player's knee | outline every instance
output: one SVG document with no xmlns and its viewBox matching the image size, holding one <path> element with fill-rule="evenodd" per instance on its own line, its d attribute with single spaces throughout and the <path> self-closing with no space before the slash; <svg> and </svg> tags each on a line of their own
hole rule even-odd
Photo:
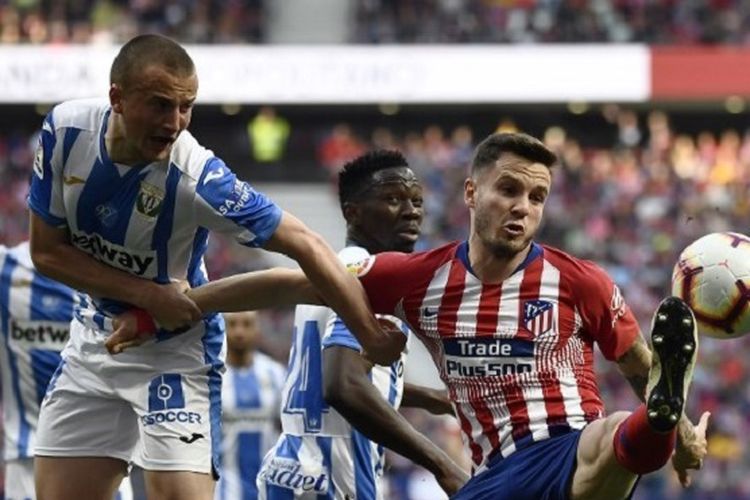
<svg viewBox="0 0 750 500">
<path fill-rule="evenodd" d="M 615 434 L 619 426 L 631 413 L 622 411 L 613 413 L 606 418 L 596 420 L 587 426 L 583 431 L 579 443 L 578 460 L 580 465 L 595 467 L 599 467 L 614 459 L 614 451 L 612 445 Z"/>
<path fill-rule="evenodd" d="M 611 414 L 605 420 L 608 434 L 613 434 L 618 429 L 619 425 L 631 415 L 631 412 L 627 411 L 619 411 Z"/>
</svg>

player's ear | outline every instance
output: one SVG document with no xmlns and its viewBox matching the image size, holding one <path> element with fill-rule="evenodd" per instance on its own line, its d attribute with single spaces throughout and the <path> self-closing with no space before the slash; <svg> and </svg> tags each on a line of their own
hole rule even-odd
<svg viewBox="0 0 750 500">
<path fill-rule="evenodd" d="M 470 177 L 465 180 L 464 187 L 464 200 L 467 207 L 471 208 L 475 208 L 476 188 L 476 184 L 473 178 Z"/>
<path fill-rule="evenodd" d="M 123 92 L 121 87 L 115 83 L 111 83 L 109 91 L 109 95 L 110 103 L 112 108 L 115 113 L 122 113 L 122 104 Z"/>
<path fill-rule="evenodd" d="M 359 206 L 355 203 L 345 202 L 342 209 L 344 218 L 348 224 L 355 224 L 359 222 L 360 214 Z"/>
</svg>

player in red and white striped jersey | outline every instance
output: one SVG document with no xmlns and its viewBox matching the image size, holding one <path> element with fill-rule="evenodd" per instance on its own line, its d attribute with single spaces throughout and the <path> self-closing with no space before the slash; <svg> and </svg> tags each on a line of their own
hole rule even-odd
<svg viewBox="0 0 750 500">
<path fill-rule="evenodd" d="M 659 333 L 667 330 L 678 354 L 668 351 L 654 357 L 660 367 L 652 373 L 656 387 L 663 392 L 670 381 L 680 386 L 678 407 L 670 407 L 671 415 L 659 415 L 657 405 L 643 405 L 631 415 L 621 412 L 605 418 L 593 368 L 593 350 L 595 342 L 607 359 L 615 362 L 644 399 L 652 358 L 631 312 L 613 281 L 596 265 L 533 241 L 551 185 L 550 169 L 557 159 L 541 142 L 522 134 L 495 134 L 479 145 L 465 187 L 465 200 L 472 214 L 470 239 L 418 254 L 381 253 L 358 266 L 360 279 L 376 312 L 393 312 L 405 319 L 428 347 L 455 404 L 476 475 L 455 498 L 625 498 L 631 493 L 639 475 L 661 468 L 671 456 L 697 346 L 691 312 L 671 298 L 660 307 Z M 705 415 L 697 428 L 682 418 L 677 468 L 686 483 L 686 468 L 698 466 L 705 452 Z M 666 397 L 652 389 L 652 400 Z M 672 367 L 661 376 L 661 364 Z M 392 286 L 397 275 L 399 287 Z"/>
<path fill-rule="evenodd" d="M 533 241 L 551 186 L 551 169 L 557 158 L 541 142 L 523 134 L 494 134 L 478 145 L 464 195 L 472 216 L 469 240 L 418 254 L 380 253 L 354 266 L 376 312 L 400 316 L 426 343 L 455 404 L 476 474 L 453 499 L 510 499 L 627 498 L 641 475 L 661 468 L 674 452 L 674 464 L 684 485 L 690 481 L 686 469 L 699 468 L 706 451 L 707 412 L 696 427 L 682 414 L 698 346 L 693 314 L 679 299 L 667 298 L 656 312 L 652 331 L 653 357 L 617 287 L 600 267 Z M 273 281 L 284 301 L 310 301 L 314 293 L 300 275 L 271 271 L 206 286 L 189 293 L 203 310 L 255 307 L 275 302 L 252 292 Z M 631 413 L 621 411 L 605 417 L 593 369 L 593 349 L 595 342 L 608 360 L 614 361 L 645 403 Z"/>
</svg>

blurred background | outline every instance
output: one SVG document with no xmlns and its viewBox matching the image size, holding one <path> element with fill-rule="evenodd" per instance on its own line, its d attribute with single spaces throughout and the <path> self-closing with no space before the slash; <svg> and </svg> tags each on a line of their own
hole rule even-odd
<svg viewBox="0 0 750 500">
<path fill-rule="evenodd" d="M 184 42 L 197 62 L 201 88 L 190 131 L 243 177 L 326 236 L 335 249 L 344 245 L 344 227 L 335 196 L 335 173 L 344 162 L 373 147 L 400 148 L 426 186 L 426 216 L 420 250 L 468 235 L 468 213 L 462 201 L 462 184 L 474 144 L 494 131 L 523 131 L 541 138 L 561 157 L 539 240 L 601 264 L 614 278 L 646 331 L 657 302 L 669 292 L 671 269 L 681 249 L 696 237 L 716 231 L 750 232 L 750 129 L 746 110 L 750 87 L 750 3 L 735 0 L 277 0 L 0 0 L 0 243 L 11 246 L 27 237 L 26 195 L 38 127 L 53 103 L 73 97 L 106 96 L 109 65 L 119 45 L 137 33 L 159 32 Z M 709 435 L 709 457 L 690 489 L 682 490 L 670 468 L 643 478 L 635 499 L 750 499 L 750 452 L 746 444 L 750 431 L 749 340 L 703 340 L 688 413 L 695 420 L 704 409 L 713 412 Z M 214 237 L 206 262 L 212 278 L 286 262 Z M 428 473 L 392 454 L 386 471 L 392 499 L 433 500 L 442 495 Z M 420 429 L 465 464 L 456 422 L 416 411 L 404 413 Z M 264 349 L 283 362 L 286 358 L 291 334 L 291 311 L 263 312 Z M 596 366 L 607 409 L 631 409 L 637 402 L 618 371 L 600 358 Z M 407 369 L 416 379 L 430 379 L 429 361 L 415 356 Z"/>
</svg>

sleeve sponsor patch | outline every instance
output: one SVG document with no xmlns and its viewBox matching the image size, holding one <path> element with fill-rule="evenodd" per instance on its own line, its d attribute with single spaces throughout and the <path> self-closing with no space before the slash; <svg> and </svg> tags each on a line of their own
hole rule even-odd
<svg viewBox="0 0 750 500">
<path fill-rule="evenodd" d="M 614 284 L 613 292 L 611 300 L 612 320 L 612 326 L 613 328 L 620 317 L 624 316 L 627 307 L 623 297 L 618 286 Z"/>
<path fill-rule="evenodd" d="M 370 270 L 373 266 L 376 258 L 375 256 L 370 256 L 353 263 L 351 263 L 346 266 L 348 271 L 355 276 L 359 278 L 365 276 Z"/>
<path fill-rule="evenodd" d="M 40 138 L 38 146 L 35 154 L 35 158 L 33 164 L 33 170 L 39 179 L 44 179 L 44 169 L 43 165 L 44 159 L 44 149 Z"/>
</svg>

